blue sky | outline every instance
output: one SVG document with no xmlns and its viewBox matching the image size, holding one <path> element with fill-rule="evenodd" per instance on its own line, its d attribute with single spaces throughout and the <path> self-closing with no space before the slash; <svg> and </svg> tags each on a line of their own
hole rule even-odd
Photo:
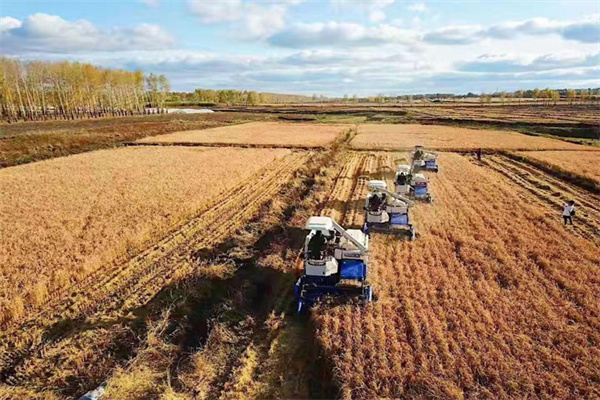
<svg viewBox="0 0 600 400">
<path fill-rule="evenodd" d="M 0 49 L 3 55 L 22 59 L 65 60 L 88 62 L 105 67 L 143 70 L 167 75 L 174 90 L 190 91 L 196 88 L 230 88 L 287 93 L 320 94 L 332 96 L 447 92 L 462 93 L 535 88 L 600 87 L 600 1 L 515 1 L 293 0 L 173 0 L 53 1 L 3 0 L 0 4 Z"/>
</svg>

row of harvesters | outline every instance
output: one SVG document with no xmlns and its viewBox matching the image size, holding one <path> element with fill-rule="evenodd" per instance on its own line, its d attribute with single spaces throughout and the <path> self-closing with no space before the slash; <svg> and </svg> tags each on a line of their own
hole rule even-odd
<svg viewBox="0 0 600 400">
<path fill-rule="evenodd" d="M 411 153 L 411 165 L 398 165 L 395 177 L 395 192 L 389 191 L 385 180 L 369 180 L 368 185 L 369 193 L 365 202 L 365 221 L 362 229 L 345 229 L 329 217 L 311 217 L 305 227 L 309 232 L 306 238 L 304 248 L 304 272 L 295 285 L 295 295 L 298 313 L 325 296 L 342 295 L 356 297 L 368 303 L 373 299 L 373 288 L 367 281 L 369 250 L 369 232 L 406 233 L 413 241 L 416 237 L 416 232 L 410 220 L 409 211 L 416 201 L 432 202 L 433 198 L 429 192 L 427 177 L 418 171 L 427 170 L 438 172 L 437 153 L 425 151 L 422 146 L 417 146 Z"/>
</svg>

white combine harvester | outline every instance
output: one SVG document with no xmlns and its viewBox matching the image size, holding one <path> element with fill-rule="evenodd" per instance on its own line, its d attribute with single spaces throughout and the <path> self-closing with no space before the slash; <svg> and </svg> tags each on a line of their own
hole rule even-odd
<svg viewBox="0 0 600 400">
<path fill-rule="evenodd" d="M 431 170 L 437 172 L 439 171 L 439 167 L 437 163 L 438 154 L 439 153 L 425 150 L 422 145 L 416 145 L 414 149 L 411 153 L 412 167 L 414 171 L 425 170 Z"/>
<path fill-rule="evenodd" d="M 388 191 L 386 182 L 381 180 L 372 180 L 368 182 L 368 193 L 365 203 L 365 223 L 363 228 L 363 232 L 368 233 L 372 231 L 376 231 L 390 233 L 407 233 L 412 241 L 416 238 L 416 233 L 414 228 L 410 221 L 409 212 L 409 208 L 413 206 L 413 202 L 402 195 Z"/>
<path fill-rule="evenodd" d="M 311 217 L 308 221 L 305 229 L 309 230 L 304 247 L 304 272 L 295 285 L 295 295 L 298 313 L 312 305 L 324 296 L 355 296 L 364 301 L 370 302 L 373 296 L 371 287 L 367 282 L 369 242 L 369 237 L 360 230 L 352 229 L 346 230 L 329 217 Z"/>
<path fill-rule="evenodd" d="M 402 164 L 397 166 L 395 178 L 395 190 L 396 194 L 418 200 L 422 200 L 432 202 L 433 198 L 429 192 L 428 186 L 429 180 L 424 174 L 413 172 L 413 168 L 409 165 Z"/>
</svg>

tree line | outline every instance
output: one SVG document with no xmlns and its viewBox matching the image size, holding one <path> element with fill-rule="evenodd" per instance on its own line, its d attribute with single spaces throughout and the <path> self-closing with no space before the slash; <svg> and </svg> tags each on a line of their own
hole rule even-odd
<svg viewBox="0 0 600 400">
<path fill-rule="evenodd" d="M 204 89 L 197 89 L 192 92 L 174 92 L 169 95 L 167 102 L 171 105 L 214 105 L 218 104 L 233 105 L 252 105 L 282 103 L 301 103 L 310 102 L 311 98 L 307 96 L 299 95 L 268 93 L 252 91 L 244 91 L 229 89 L 220 90 Z"/>
<path fill-rule="evenodd" d="M 169 82 L 165 76 L 150 74 L 145 76 L 142 71 L 130 71 L 100 68 L 86 63 L 69 62 L 23 61 L 2 57 L 0 61 L 0 121 L 12 122 L 21 120 L 32 121 L 51 119 L 68 119 L 91 118 L 107 116 L 119 116 L 165 112 L 164 105 L 170 89 Z"/>
</svg>

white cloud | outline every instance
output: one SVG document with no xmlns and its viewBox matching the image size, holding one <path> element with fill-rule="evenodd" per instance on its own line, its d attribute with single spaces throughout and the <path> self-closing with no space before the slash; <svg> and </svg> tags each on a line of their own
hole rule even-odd
<svg viewBox="0 0 600 400">
<path fill-rule="evenodd" d="M 20 20 L 10 17 L 0 17 L 0 33 L 13 29 L 18 28 L 23 24 Z"/>
<path fill-rule="evenodd" d="M 380 25 L 376 27 L 366 27 L 360 24 L 350 23 L 326 22 L 328 23 L 298 24 L 273 36 L 269 39 L 270 43 L 278 46 L 296 48 L 319 47 L 352 46 L 366 46 L 381 45 L 390 43 L 408 45 L 415 43 L 418 38 L 415 32 L 405 30 L 389 25 Z"/>
<path fill-rule="evenodd" d="M 423 38 L 427 42 L 434 44 L 467 44 L 476 42 L 481 39 L 481 34 L 483 31 L 482 27 L 475 25 L 464 25 L 462 26 L 449 26 L 426 33 Z"/>
<path fill-rule="evenodd" d="M 414 3 L 407 7 L 408 9 L 409 10 L 415 12 L 426 12 L 428 9 L 425 3 L 419 2 L 421 3 Z"/>
<path fill-rule="evenodd" d="M 379 10 L 374 10 L 370 13 L 369 18 L 371 22 L 375 22 L 376 23 L 384 21 L 386 19 L 386 15 L 384 11 L 377 9 Z"/>
<path fill-rule="evenodd" d="M 174 42 L 173 37 L 159 26 L 147 24 L 142 24 L 132 28 L 116 28 L 108 30 L 103 30 L 97 27 L 87 20 L 67 21 L 58 16 L 39 13 L 27 17 L 17 25 L 16 19 L 3 20 L 1 34 L 3 52 L 10 54 L 29 52 L 52 53 L 66 53 L 86 51 L 109 51 L 135 49 L 163 49 L 172 46 Z"/>
<path fill-rule="evenodd" d="M 229 22 L 239 22 L 234 30 L 238 31 L 236 37 L 244 39 L 262 39 L 272 35 L 281 30 L 285 27 L 285 18 L 287 6 L 301 4 L 305 0 L 266 0 L 261 3 L 251 2 L 244 2 L 241 0 L 220 0 L 216 1 L 196 0 L 188 0 L 188 6 L 190 11 L 198 18 L 201 23 L 210 24 Z"/>
<path fill-rule="evenodd" d="M 276 5 L 268 7 L 263 7 L 251 4 L 246 6 L 245 13 L 242 26 L 244 30 L 242 33 L 243 37 L 250 38 L 266 38 L 285 28 L 285 19 L 286 9 L 280 5 Z"/>
<path fill-rule="evenodd" d="M 600 67 L 600 53 L 590 54 L 558 53 L 534 56 L 521 54 L 484 54 L 471 61 L 465 61 L 457 62 L 456 65 L 460 71 L 474 72 L 499 73 L 546 71 L 587 67 Z"/>
<path fill-rule="evenodd" d="M 203 23 L 217 23 L 230 21 L 234 21 L 240 18 L 242 13 L 243 4 L 241 0 L 220 0 L 216 1 L 196 0 L 186 0 L 190 11 Z"/>
</svg>

